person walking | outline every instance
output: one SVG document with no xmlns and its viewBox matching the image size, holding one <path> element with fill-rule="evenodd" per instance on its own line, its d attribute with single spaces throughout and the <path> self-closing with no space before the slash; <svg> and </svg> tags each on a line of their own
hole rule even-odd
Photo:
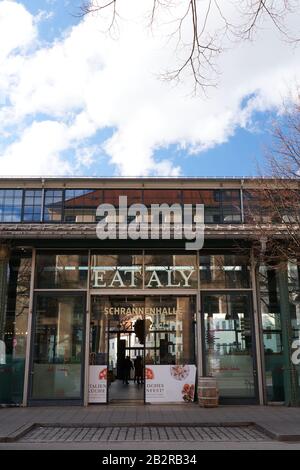
<svg viewBox="0 0 300 470">
<path fill-rule="evenodd" d="M 134 368 L 129 356 L 126 356 L 126 357 L 123 363 L 123 384 L 129 384 L 131 368 L 132 369 Z"/>
<path fill-rule="evenodd" d="M 136 380 L 138 385 L 139 385 L 143 383 L 143 361 L 141 356 L 137 356 L 135 360 L 134 359 L 135 377 L 135 382 Z"/>
</svg>

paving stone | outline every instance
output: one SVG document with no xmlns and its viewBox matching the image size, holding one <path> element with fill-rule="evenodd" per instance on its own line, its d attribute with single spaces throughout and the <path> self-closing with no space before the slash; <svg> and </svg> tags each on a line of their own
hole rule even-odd
<svg viewBox="0 0 300 470">
<path fill-rule="evenodd" d="M 145 427 L 147 426 L 139 427 L 106 427 L 102 428 L 94 427 L 61 427 L 55 426 L 37 427 L 31 430 L 24 436 L 19 439 L 19 442 L 35 443 L 36 442 L 44 443 L 53 442 L 98 442 L 109 442 L 116 441 L 120 442 L 129 441 L 205 441 L 235 441 L 233 442 L 247 441 L 251 442 L 268 440 L 267 436 L 262 432 L 250 426 L 230 427 L 219 426 L 187 427 L 173 426 L 175 427 Z"/>
</svg>

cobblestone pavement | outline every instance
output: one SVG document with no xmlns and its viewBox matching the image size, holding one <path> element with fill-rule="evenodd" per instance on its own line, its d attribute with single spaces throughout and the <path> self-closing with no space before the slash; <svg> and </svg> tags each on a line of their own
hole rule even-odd
<svg viewBox="0 0 300 470">
<path fill-rule="evenodd" d="M 209 409 L 200 408 L 197 404 L 185 404 L 183 405 L 108 405 L 83 407 L 75 406 L 16 408 L 0 408 L 0 442 L 6 443 L 15 441 L 24 435 L 35 426 L 67 427 L 71 426 L 78 427 L 109 427 L 113 426 L 126 427 L 150 426 L 187 427 L 210 425 L 230 425 L 234 426 L 249 425 L 255 425 L 266 431 L 270 439 L 300 442 L 300 408 L 291 408 L 280 406 L 221 406 L 217 408 Z"/>
<path fill-rule="evenodd" d="M 232 426 L 228 427 L 222 426 L 196 426 L 192 427 L 180 426 L 126 426 L 92 427 L 88 426 L 82 427 L 37 426 L 21 437 L 18 442 L 38 443 L 61 442 L 117 442 L 132 441 L 137 442 L 156 441 L 163 441 L 167 442 L 172 441 L 205 441 L 220 442 L 225 441 L 240 442 L 265 441 L 269 440 L 266 435 L 254 426 Z"/>
</svg>

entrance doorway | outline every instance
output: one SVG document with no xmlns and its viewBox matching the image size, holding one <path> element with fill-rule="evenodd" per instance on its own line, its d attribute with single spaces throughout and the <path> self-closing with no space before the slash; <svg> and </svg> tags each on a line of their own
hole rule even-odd
<svg viewBox="0 0 300 470">
<path fill-rule="evenodd" d="M 196 319 L 195 296 L 173 295 L 127 295 L 91 295 L 91 302 L 90 345 L 89 368 L 89 403 L 125 402 L 140 403 L 155 403 L 193 401 L 194 397 L 196 368 L 195 363 L 195 335 Z M 188 397 L 186 393 L 187 383 L 191 389 Z"/>
<path fill-rule="evenodd" d="M 108 396 L 109 402 L 113 402 L 125 400 L 131 400 L 144 402 L 144 345 L 139 344 L 134 330 L 126 331 L 120 330 L 118 331 L 109 331 L 109 355 L 108 376 L 110 380 L 110 384 L 108 392 Z M 135 322 L 133 318 L 133 327 Z"/>
</svg>

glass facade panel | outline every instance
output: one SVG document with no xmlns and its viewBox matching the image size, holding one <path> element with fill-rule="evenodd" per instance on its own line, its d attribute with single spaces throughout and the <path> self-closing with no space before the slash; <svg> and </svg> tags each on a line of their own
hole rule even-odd
<svg viewBox="0 0 300 470">
<path fill-rule="evenodd" d="M 82 399 L 82 371 L 84 356 L 84 337 L 85 305 L 85 296 L 67 296 L 58 294 L 54 296 L 46 295 L 39 295 L 37 299 L 34 328 L 33 345 L 31 399 L 39 400 Z"/>
<path fill-rule="evenodd" d="M 198 288 L 197 264 L 196 255 L 189 252 L 184 254 L 180 253 L 166 253 L 162 252 L 159 254 L 154 254 L 146 253 L 144 261 L 145 267 L 145 288 Z"/>
<path fill-rule="evenodd" d="M 176 296 L 160 296 L 158 297 L 146 297 L 145 301 L 146 313 L 145 319 L 147 328 L 145 363 L 148 364 L 165 365 L 172 364 L 176 365 L 195 364 L 195 315 L 196 311 L 195 302 L 193 297 Z"/>
<path fill-rule="evenodd" d="M 214 289 L 231 288 L 250 288 L 250 261 L 248 256 L 240 255 L 226 254 L 220 253 L 222 254 L 208 254 L 200 255 L 200 284 L 201 288 L 210 288 Z"/>
<path fill-rule="evenodd" d="M 0 222 L 9 222 L 14 223 L 21 222 L 22 208 L 22 202 L 23 190 L 15 190 L 11 189 L 7 190 L 2 189 L 0 192 Z"/>
<path fill-rule="evenodd" d="M 39 289 L 87 289 L 88 267 L 88 256 L 87 252 L 80 253 L 68 252 L 61 253 L 52 252 L 37 254 L 35 286 Z"/>
<path fill-rule="evenodd" d="M 300 352 L 300 260 L 293 259 L 288 264 L 288 276 L 289 298 L 290 302 L 291 328 L 291 340 L 292 344 L 297 345 L 297 349 L 292 351 L 296 351 L 297 359 L 299 363 Z M 296 400 L 300 403 L 300 364 L 298 363 L 293 363 Z"/>
<path fill-rule="evenodd" d="M 103 202 L 111 204 L 118 208 L 119 204 L 119 197 L 122 196 L 126 196 L 127 198 L 127 204 L 129 205 L 137 203 L 140 204 L 143 202 L 143 191 L 141 190 L 129 189 L 111 189 L 107 190 L 104 190 Z"/>
<path fill-rule="evenodd" d="M 248 294 L 234 294 L 207 294 L 203 295 L 203 305 L 205 333 L 206 374 L 217 378 L 221 398 L 255 398 L 256 394 L 256 386 L 254 374 L 253 338 L 250 311 L 250 304 Z"/>
<path fill-rule="evenodd" d="M 146 189 L 148 190 L 144 190 L 144 204 L 148 207 L 152 204 L 163 204 L 163 203 L 171 205 L 175 203 L 183 204 L 182 203 L 182 192 L 179 190 L 159 190 L 155 189 L 151 190 Z"/>
<path fill-rule="evenodd" d="M 279 292 L 276 275 L 276 270 L 261 265 L 259 272 L 260 296 L 264 348 L 266 379 L 266 389 L 268 401 L 282 402 L 285 398 L 284 387 L 284 363 L 281 318 Z"/>
<path fill-rule="evenodd" d="M 42 213 L 41 215 L 42 207 L 42 190 L 25 190 L 24 193 L 23 222 L 42 222 Z"/>
<path fill-rule="evenodd" d="M 91 288 L 97 288 L 101 289 L 110 288 L 142 288 L 142 267 L 143 263 L 142 254 L 138 252 L 134 254 L 132 253 L 120 252 L 118 253 L 96 253 L 92 254 L 91 263 Z"/>
<path fill-rule="evenodd" d="M 91 190 L 86 189 L 86 190 L 65 190 L 64 213 L 64 221 L 70 223 L 96 223 L 96 212 L 97 208 L 103 201 L 103 190 Z"/>
<path fill-rule="evenodd" d="M 22 404 L 23 394 L 24 372 L 27 341 L 27 330 L 29 307 L 31 270 L 31 253 L 23 251 L 12 253 L 9 265 L 8 276 L 7 307 L 4 313 L 4 318 L 0 318 L 0 404 Z"/>
<path fill-rule="evenodd" d="M 45 193 L 44 209 L 44 213 L 43 220 L 46 222 L 62 222 L 62 212 L 63 194 L 63 190 L 46 190 Z"/>
<path fill-rule="evenodd" d="M 241 223 L 241 209 L 240 190 L 230 190 L 208 189 L 206 190 L 183 190 L 183 200 L 184 204 L 204 204 L 205 222 L 207 224 Z"/>
<path fill-rule="evenodd" d="M 280 189 L 274 190 L 264 189 L 266 190 L 259 189 L 255 190 L 244 190 L 244 201 L 245 223 L 278 223 L 280 224 L 285 223 L 300 223 L 300 215 L 299 206 L 300 194 L 299 190 L 288 190 Z"/>
</svg>

